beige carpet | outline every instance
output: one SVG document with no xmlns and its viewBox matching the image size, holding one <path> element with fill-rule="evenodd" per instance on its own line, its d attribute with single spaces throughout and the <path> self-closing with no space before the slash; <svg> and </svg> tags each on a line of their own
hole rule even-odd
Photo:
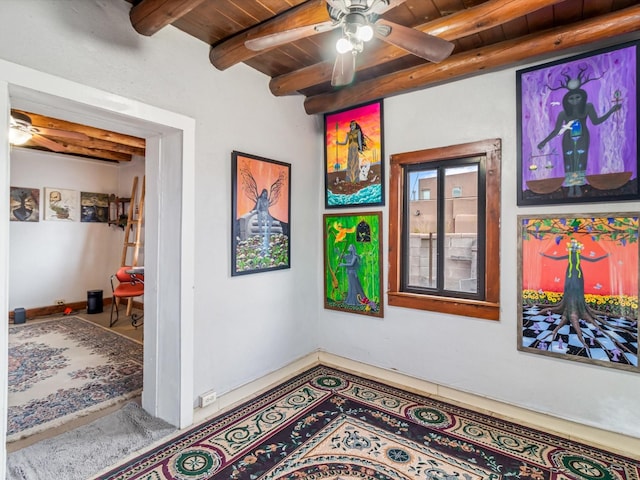
<svg viewBox="0 0 640 480">
<path fill-rule="evenodd" d="M 7 458 L 7 480 L 85 480 L 131 453 L 135 452 L 176 431 L 175 427 L 150 416 L 135 403 L 127 403 L 121 408 L 109 415 L 78 428 L 49 439 L 34 444 L 17 452 L 9 454 Z"/>
</svg>

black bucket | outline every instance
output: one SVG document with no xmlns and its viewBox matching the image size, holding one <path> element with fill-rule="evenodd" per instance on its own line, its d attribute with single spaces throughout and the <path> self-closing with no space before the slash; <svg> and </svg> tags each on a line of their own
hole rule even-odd
<svg viewBox="0 0 640 480">
<path fill-rule="evenodd" d="M 103 312 L 103 290 L 88 290 L 87 293 L 87 314 L 95 314 Z"/>
</svg>

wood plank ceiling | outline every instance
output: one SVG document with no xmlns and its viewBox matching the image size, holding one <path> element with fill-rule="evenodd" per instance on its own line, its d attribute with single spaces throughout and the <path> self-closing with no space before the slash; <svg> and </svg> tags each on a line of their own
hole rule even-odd
<svg viewBox="0 0 640 480">
<path fill-rule="evenodd" d="M 311 32 L 309 36 L 268 50 L 252 51 L 245 46 L 245 41 L 278 32 L 330 20 L 326 3 L 332 0 L 130 0 L 133 5 L 130 14 L 131 25 L 141 34 L 150 36 L 169 24 L 211 45 L 209 61 L 218 69 L 224 70 L 242 62 L 271 77 L 270 90 L 276 96 L 300 94 L 305 96 L 305 111 L 310 114 L 333 111 L 377 98 L 386 97 L 479 73 L 550 57 L 600 41 L 611 40 L 638 30 L 640 26 L 640 2 L 631 0 L 392 0 L 397 6 L 386 11 L 381 18 L 454 42 L 455 49 L 449 58 L 437 65 L 375 38 L 366 44 L 363 52 L 357 56 L 355 80 L 348 86 L 335 88 L 330 83 L 335 55 L 335 43 L 341 32 L 340 28 L 322 33 Z"/>
</svg>

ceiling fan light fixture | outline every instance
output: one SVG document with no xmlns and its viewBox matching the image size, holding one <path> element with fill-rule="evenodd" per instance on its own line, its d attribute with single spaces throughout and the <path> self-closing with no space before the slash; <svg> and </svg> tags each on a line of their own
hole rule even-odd
<svg viewBox="0 0 640 480">
<path fill-rule="evenodd" d="M 370 41 L 373 37 L 374 35 L 374 31 L 371 25 L 367 24 L 365 25 L 359 26 L 356 33 L 356 38 L 357 38 L 361 41 L 366 42 Z"/>
<path fill-rule="evenodd" d="M 12 113 L 10 119 L 9 142 L 14 145 L 22 145 L 29 141 L 32 137 L 31 126 L 31 120 L 28 116 L 18 112 Z"/>
<path fill-rule="evenodd" d="M 342 37 L 337 41 L 336 46 L 336 50 L 341 54 L 348 52 L 352 50 L 353 50 L 353 45 L 351 41 L 347 38 L 346 37 Z"/>
<path fill-rule="evenodd" d="M 29 131 L 24 130 L 19 127 L 10 128 L 9 137 L 9 142 L 14 145 L 23 145 L 31 139 L 32 135 Z"/>
</svg>

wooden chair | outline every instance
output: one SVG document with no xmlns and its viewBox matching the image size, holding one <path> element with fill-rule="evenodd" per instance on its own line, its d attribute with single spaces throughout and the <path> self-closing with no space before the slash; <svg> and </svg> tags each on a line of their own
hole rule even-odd
<svg viewBox="0 0 640 480">
<path fill-rule="evenodd" d="M 144 295 L 144 273 L 138 273 L 139 268 L 128 266 L 124 266 L 119 268 L 117 272 L 110 277 L 112 292 L 112 302 L 110 318 L 110 328 L 119 321 L 119 304 L 121 299 L 126 300 Z M 142 315 L 131 314 L 131 319 L 132 325 L 136 328 L 142 324 L 137 322 L 144 316 Z M 114 280 L 119 282 L 115 285 Z"/>
</svg>

